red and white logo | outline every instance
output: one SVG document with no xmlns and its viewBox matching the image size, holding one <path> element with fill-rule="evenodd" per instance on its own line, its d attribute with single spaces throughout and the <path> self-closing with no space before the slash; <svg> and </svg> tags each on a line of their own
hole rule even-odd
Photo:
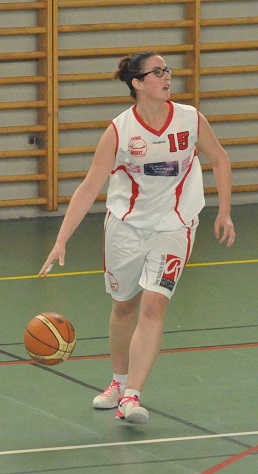
<svg viewBox="0 0 258 474">
<path fill-rule="evenodd" d="M 145 141 L 139 136 L 135 137 L 132 137 L 130 141 L 128 146 L 128 150 L 131 155 L 135 157 L 142 157 L 146 155 L 147 149 L 147 145 Z"/>
<path fill-rule="evenodd" d="M 180 274 L 182 261 L 179 257 L 172 255 L 167 254 L 167 256 L 165 265 L 163 273 L 163 278 L 166 278 L 174 282 L 176 282 Z"/>
</svg>

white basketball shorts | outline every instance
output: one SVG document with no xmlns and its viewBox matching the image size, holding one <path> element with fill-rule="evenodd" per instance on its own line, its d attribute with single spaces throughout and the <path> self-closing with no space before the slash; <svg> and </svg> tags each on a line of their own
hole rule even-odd
<svg viewBox="0 0 258 474">
<path fill-rule="evenodd" d="M 170 299 L 174 293 L 177 283 L 190 256 L 193 246 L 196 231 L 199 221 L 198 216 L 188 224 L 175 231 L 153 233 L 153 232 L 135 228 L 118 219 L 108 212 L 105 221 L 105 277 L 106 291 L 111 294 L 114 299 L 120 301 L 127 301 L 144 289 L 160 293 L 166 296 Z"/>
</svg>

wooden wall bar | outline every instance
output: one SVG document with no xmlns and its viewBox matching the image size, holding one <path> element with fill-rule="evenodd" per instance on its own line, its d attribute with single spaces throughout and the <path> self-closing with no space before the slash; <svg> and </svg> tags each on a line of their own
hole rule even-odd
<svg viewBox="0 0 258 474">
<path fill-rule="evenodd" d="M 0 127 L 0 133 L 3 138 L 11 134 L 14 143 L 16 134 L 24 137 L 23 141 L 28 137 L 27 141 L 39 139 L 37 149 L 31 150 L 28 142 L 28 149 L 17 149 L 0 151 L 0 165 L 5 168 L 4 163 L 11 159 L 17 163 L 17 168 L 21 169 L 24 158 L 34 160 L 38 173 L 26 173 L 1 174 L 0 183 L 9 183 L 8 194 L 14 197 L 0 200 L 0 207 L 39 206 L 48 211 L 53 210 L 53 173 L 52 120 L 52 8 L 51 0 L 44 2 L 4 3 L 0 4 L 0 13 L 14 12 L 9 21 L 14 21 L 21 12 L 31 12 L 29 19 L 34 18 L 37 23 L 33 26 L 23 27 L 8 27 L 0 28 L 0 38 L 13 38 L 13 47 L 18 48 L 17 43 L 21 37 L 34 37 L 36 47 L 34 51 L 29 50 L 25 52 L 13 51 L 0 53 L 0 59 L 8 70 L 10 64 L 16 64 L 18 72 L 21 62 L 36 61 L 38 74 L 31 76 L 9 76 L 1 77 L 0 82 L 1 86 L 7 88 L 12 85 L 37 85 L 37 100 L 23 100 L 22 93 L 18 95 L 20 100 L 12 101 L 0 101 L 0 110 L 8 112 L 16 110 L 34 109 L 37 117 L 36 124 L 28 123 L 24 125 L 5 125 Z M 17 183 L 32 183 L 36 186 L 35 199 L 25 195 L 22 199 L 15 198 Z"/>
</svg>

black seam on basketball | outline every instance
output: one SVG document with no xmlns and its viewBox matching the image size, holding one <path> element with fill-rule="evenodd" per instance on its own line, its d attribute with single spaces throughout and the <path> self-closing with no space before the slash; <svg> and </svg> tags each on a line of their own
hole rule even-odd
<svg viewBox="0 0 258 474">
<path fill-rule="evenodd" d="M 52 345 L 49 344 L 44 341 L 41 340 L 37 337 L 31 332 L 26 327 L 26 332 L 37 341 L 43 344 L 48 347 L 57 351 L 59 350 L 59 342 L 55 335 L 52 333 L 54 336 L 58 344 L 58 347 L 57 348 L 52 346 Z M 62 350 L 61 352 L 63 352 Z"/>
</svg>

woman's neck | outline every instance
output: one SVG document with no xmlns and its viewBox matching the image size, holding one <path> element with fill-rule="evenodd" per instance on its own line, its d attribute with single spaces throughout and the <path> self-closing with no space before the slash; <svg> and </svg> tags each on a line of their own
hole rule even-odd
<svg viewBox="0 0 258 474">
<path fill-rule="evenodd" d="M 142 102 L 136 104 L 136 110 L 138 114 L 145 123 L 152 128 L 158 130 L 162 128 L 168 117 L 169 111 L 169 106 L 167 102 L 160 104 L 161 103 L 155 104 L 143 104 Z"/>
</svg>

